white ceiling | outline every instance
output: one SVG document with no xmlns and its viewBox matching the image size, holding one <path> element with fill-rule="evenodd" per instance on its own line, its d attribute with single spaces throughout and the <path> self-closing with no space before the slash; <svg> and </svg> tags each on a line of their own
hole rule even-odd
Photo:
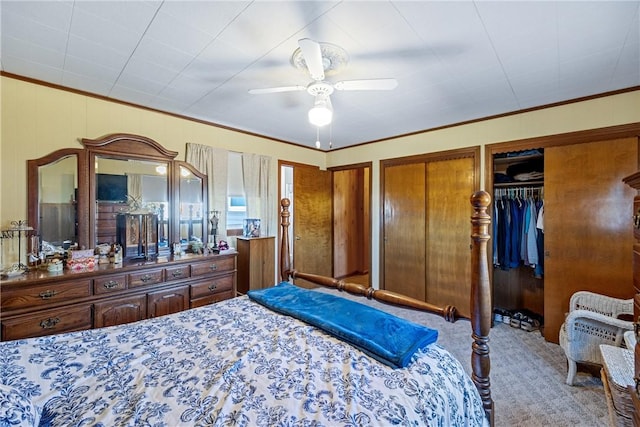
<svg viewBox="0 0 640 427">
<path fill-rule="evenodd" d="M 311 79 L 288 62 L 302 37 L 339 45 L 349 53 L 350 64 L 338 75 L 325 78 L 329 81 L 395 77 L 399 84 L 394 91 L 339 91 L 331 96 L 334 112 L 330 141 L 337 148 L 640 85 L 640 1 L 156 1 L 1 1 L 1 69 L 5 72 L 185 116 L 313 148 L 317 131 L 306 119 L 314 98 L 305 92 L 248 95 L 248 89 L 309 84 Z M 328 149 L 329 128 L 321 128 L 320 139 L 324 150 Z"/>
</svg>

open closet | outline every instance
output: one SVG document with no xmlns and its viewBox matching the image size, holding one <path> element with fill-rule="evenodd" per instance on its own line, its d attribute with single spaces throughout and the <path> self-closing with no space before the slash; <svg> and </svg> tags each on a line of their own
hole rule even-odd
<svg viewBox="0 0 640 427">
<path fill-rule="evenodd" d="M 518 327 L 519 319 L 511 319 L 515 314 L 520 313 L 532 318 L 534 324 L 529 320 L 525 327 L 538 328 L 543 321 L 544 311 L 544 161 L 544 149 L 538 148 L 521 151 L 515 151 L 493 155 L 493 174 L 493 232 L 492 261 L 494 268 L 494 306 L 498 319 Z"/>
<path fill-rule="evenodd" d="M 567 310 L 570 297 L 577 291 L 586 290 L 619 298 L 629 298 L 633 295 L 632 276 L 632 264 L 628 248 L 633 244 L 629 231 L 632 192 L 621 180 L 635 171 L 639 163 L 639 145 L 640 124 L 567 133 L 488 145 L 486 147 L 486 185 L 493 190 L 491 256 L 493 260 L 492 277 L 493 309 L 530 312 L 541 316 L 541 330 L 546 340 L 557 344 L 559 331 Z M 513 241 L 509 239 L 509 257 L 499 245 L 504 233 L 500 228 L 505 222 L 499 209 L 508 204 L 510 213 L 519 221 L 525 201 L 536 203 L 536 207 L 543 212 L 541 221 L 536 220 L 536 233 L 541 238 L 537 261 L 512 258 Z M 537 170 L 527 170 L 531 164 L 537 165 Z"/>
</svg>

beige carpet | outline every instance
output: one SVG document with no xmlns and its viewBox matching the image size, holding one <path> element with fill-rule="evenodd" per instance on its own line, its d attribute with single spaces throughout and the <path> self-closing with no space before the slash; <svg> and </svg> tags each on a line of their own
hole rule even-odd
<svg viewBox="0 0 640 427">
<path fill-rule="evenodd" d="M 574 387 L 565 384 L 566 374 L 566 360 L 562 350 L 558 345 L 546 342 L 538 331 L 528 332 L 500 323 L 493 327 L 490 334 L 490 342 L 491 368 L 490 377 L 495 408 L 495 423 L 497 427 L 517 426 L 528 427 L 544 426 L 561 427 L 567 426 L 595 427 L 607 426 L 609 420 L 604 391 L 600 379 L 587 374 L 579 373 Z M 396 314 L 403 313 L 403 317 L 439 330 L 439 343 L 453 353 L 463 364 L 469 373 L 471 371 L 471 326 L 469 321 L 460 320 L 453 324 L 446 322 L 438 317 L 414 311 L 403 311 L 397 308 L 386 306 L 385 310 Z M 351 297 L 362 302 L 363 298 Z M 382 305 L 372 302 L 382 309 Z"/>
</svg>

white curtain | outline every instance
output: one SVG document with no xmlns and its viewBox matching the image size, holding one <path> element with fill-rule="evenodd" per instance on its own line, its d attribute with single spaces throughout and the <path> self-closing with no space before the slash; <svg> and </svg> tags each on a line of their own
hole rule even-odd
<svg viewBox="0 0 640 427">
<path fill-rule="evenodd" d="M 263 156 L 255 154 L 243 153 L 242 156 L 244 188 L 247 206 L 247 216 L 250 218 L 259 218 L 261 221 L 261 235 L 266 236 L 274 235 L 271 229 L 277 208 L 275 206 L 275 195 L 272 188 L 271 181 L 271 166 L 272 158 L 268 156 Z"/>
<path fill-rule="evenodd" d="M 142 206 L 142 191 L 143 193 L 142 184 L 142 174 L 137 174 L 127 173 L 127 193 L 129 198 L 128 203 L 129 205 L 139 210 Z M 132 206 L 132 203 L 136 205 Z"/>
<path fill-rule="evenodd" d="M 226 233 L 227 182 L 228 180 L 228 151 L 223 149 L 192 143 L 187 143 L 185 160 L 201 172 L 207 175 L 208 179 L 208 196 L 209 210 L 215 210 L 220 211 L 218 231 L 218 240 L 228 240 Z"/>
</svg>

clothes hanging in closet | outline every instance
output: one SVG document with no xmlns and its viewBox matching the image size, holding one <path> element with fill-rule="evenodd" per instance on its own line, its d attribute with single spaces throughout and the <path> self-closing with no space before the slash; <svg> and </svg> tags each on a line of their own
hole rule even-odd
<svg viewBox="0 0 640 427">
<path fill-rule="evenodd" d="M 494 238 L 493 245 L 493 262 L 496 267 L 506 270 L 524 265 L 533 268 L 535 277 L 541 278 L 543 274 L 543 250 L 544 246 L 543 217 L 543 207 L 542 188 L 523 188 L 495 189 L 493 233 Z"/>
</svg>

